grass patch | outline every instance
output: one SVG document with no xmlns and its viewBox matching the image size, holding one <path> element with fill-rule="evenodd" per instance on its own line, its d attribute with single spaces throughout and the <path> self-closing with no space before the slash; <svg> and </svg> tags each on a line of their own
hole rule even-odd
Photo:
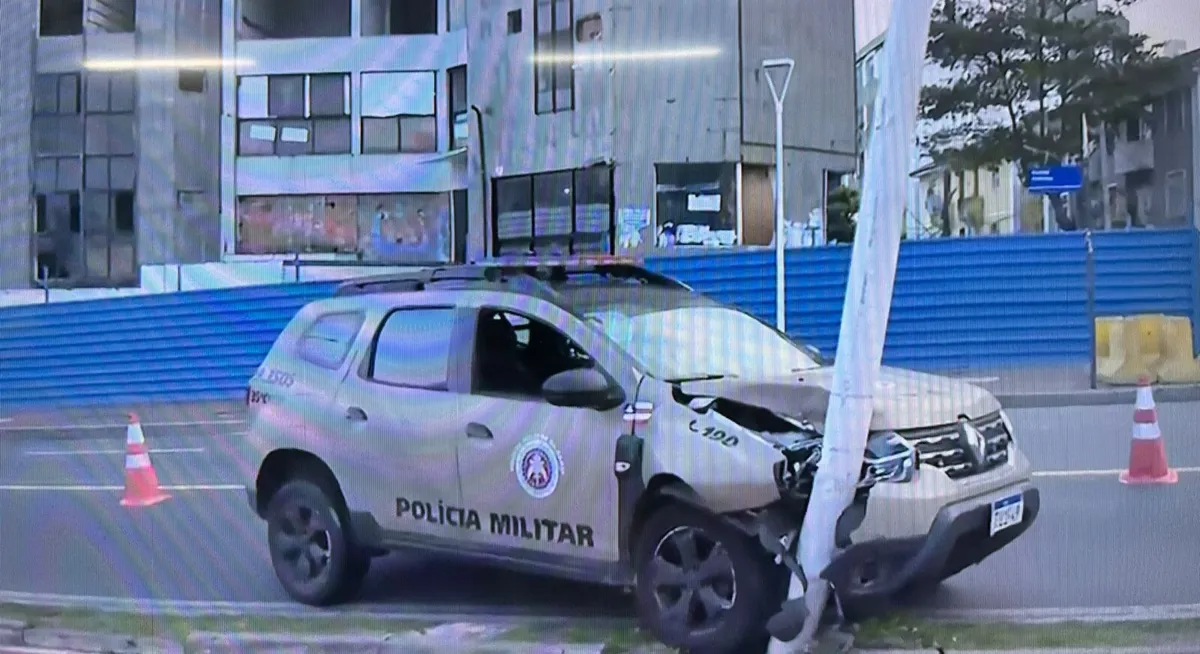
<svg viewBox="0 0 1200 654">
<path fill-rule="evenodd" d="M 875 648 L 919 649 L 936 647 L 985 650 L 1090 647 L 1131 648 L 1195 642 L 1200 639 L 1200 620 L 1181 620 L 1101 623 L 1093 622 L 1071 622 L 1048 624 L 964 623 L 937 622 L 913 617 L 898 616 L 886 619 L 869 621 L 856 626 L 855 645 L 864 649 Z"/>
<path fill-rule="evenodd" d="M 33 628 L 53 628 L 107 634 L 169 638 L 182 641 L 193 631 L 260 633 L 335 634 L 372 632 L 381 633 L 394 633 L 420 631 L 435 626 L 435 622 L 410 620 L 318 615 L 299 617 L 245 616 L 190 616 L 156 615 L 0 603 L 0 618 L 22 621 Z"/>
<path fill-rule="evenodd" d="M 872 620 L 854 626 L 855 647 L 866 649 L 910 649 L 933 648 L 990 650 L 1086 647 L 1132 648 L 1200 642 L 1200 620 L 1177 620 L 1109 623 L 1075 622 L 1036 625 L 997 623 L 958 623 L 934 621 L 903 614 L 884 619 Z M 320 614 L 302 617 L 240 616 L 168 616 L 0 603 L 0 618 L 21 621 L 32 627 L 64 629 L 105 634 L 166 638 L 182 642 L 192 631 L 256 633 L 335 634 L 424 632 L 439 622 Z M 604 654 L 670 651 L 645 632 L 631 625 L 581 621 L 566 621 L 559 623 L 517 625 L 496 638 L 506 642 L 556 643 L 567 644 L 605 643 Z"/>
<path fill-rule="evenodd" d="M 655 646 L 663 648 L 650 634 L 634 627 L 619 627 L 583 622 L 574 622 L 557 625 L 520 625 L 500 636 L 498 640 L 509 642 L 522 642 L 566 644 L 582 644 L 605 643 L 604 654 L 626 654 L 636 651 L 644 651 Z"/>
</svg>

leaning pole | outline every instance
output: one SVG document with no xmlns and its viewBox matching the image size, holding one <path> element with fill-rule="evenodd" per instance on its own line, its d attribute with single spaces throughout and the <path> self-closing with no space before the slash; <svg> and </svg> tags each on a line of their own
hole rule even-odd
<svg viewBox="0 0 1200 654">
<path fill-rule="evenodd" d="M 829 584 L 819 577 L 835 553 L 835 525 L 843 510 L 851 503 L 861 469 L 872 414 L 892 296 L 903 224 L 922 77 L 934 0 L 893 0 L 891 17 L 882 52 L 882 74 L 874 108 L 875 119 L 866 152 L 862 196 L 840 328 L 821 462 L 815 477 L 812 497 L 798 541 L 799 561 L 808 581 L 807 591 L 793 575 L 787 598 L 804 598 L 808 610 L 804 628 L 796 640 L 786 643 L 772 638 L 767 654 L 781 654 L 804 651 L 812 642 L 829 596 Z"/>
</svg>

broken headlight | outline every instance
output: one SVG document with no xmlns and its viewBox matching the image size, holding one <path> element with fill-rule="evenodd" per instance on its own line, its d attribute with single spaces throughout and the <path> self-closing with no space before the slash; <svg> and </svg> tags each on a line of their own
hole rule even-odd
<svg viewBox="0 0 1200 654">
<path fill-rule="evenodd" d="M 919 461 L 918 453 L 909 442 L 894 432 L 878 432 L 870 435 L 864 453 L 862 470 L 858 485 L 859 489 L 868 489 L 880 483 L 905 483 L 914 480 Z M 775 465 L 776 482 L 783 496 L 806 500 L 811 494 L 814 476 L 822 458 L 822 442 L 814 433 L 814 438 L 794 443 L 783 449 L 784 459 Z"/>
<path fill-rule="evenodd" d="M 905 483 L 914 480 L 919 461 L 917 451 L 909 442 L 895 432 L 877 432 L 869 436 L 864 456 L 863 484 L 886 483 Z"/>
</svg>

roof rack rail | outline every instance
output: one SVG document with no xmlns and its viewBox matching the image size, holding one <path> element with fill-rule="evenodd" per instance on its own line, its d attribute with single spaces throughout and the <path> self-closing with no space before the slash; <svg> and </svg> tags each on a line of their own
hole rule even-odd
<svg viewBox="0 0 1200 654">
<path fill-rule="evenodd" d="M 469 264 L 452 264 L 408 272 L 378 275 L 347 280 L 338 286 L 335 295 L 340 296 L 378 293 L 420 291 L 434 284 L 445 282 L 470 282 L 490 284 L 515 283 L 528 290 L 554 294 L 553 285 L 568 282 L 572 273 L 593 273 L 614 278 L 630 280 L 661 287 L 691 290 L 686 284 L 633 263 L 598 257 L 580 257 L 565 259 L 520 258 L 485 260 Z"/>
<path fill-rule="evenodd" d="M 340 283 L 335 292 L 336 296 L 357 295 L 375 293 L 418 291 L 433 283 L 447 281 L 491 281 L 488 271 L 468 266 L 446 266 L 408 272 L 385 274 L 350 279 Z"/>
<path fill-rule="evenodd" d="M 645 268 L 636 258 L 607 255 L 576 255 L 567 257 L 512 256 L 481 260 L 471 265 L 498 267 L 506 272 L 524 272 L 554 283 L 566 282 L 571 273 L 594 273 L 622 279 L 634 280 L 649 285 L 687 290 L 693 290 L 688 286 L 680 281 Z"/>
</svg>

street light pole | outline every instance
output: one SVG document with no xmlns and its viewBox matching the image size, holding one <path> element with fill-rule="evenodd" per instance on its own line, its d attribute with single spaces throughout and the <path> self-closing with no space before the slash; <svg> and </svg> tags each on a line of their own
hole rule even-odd
<svg viewBox="0 0 1200 654">
<path fill-rule="evenodd" d="M 775 231 L 776 277 L 776 324 L 779 331 L 786 333 L 787 324 L 786 313 L 785 237 L 784 198 L 784 158 L 783 107 L 795 62 L 789 58 L 763 60 L 762 67 L 774 101 L 775 115 L 776 156 L 775 167 Z M 784 80 L 778 89 L 771 74 L 774 69 L 784 69 Z"/>
</svg>

